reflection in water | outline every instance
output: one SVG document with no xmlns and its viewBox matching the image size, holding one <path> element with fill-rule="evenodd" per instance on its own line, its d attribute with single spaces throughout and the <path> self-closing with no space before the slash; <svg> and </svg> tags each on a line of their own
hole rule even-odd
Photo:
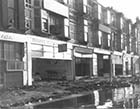
<svg viewBox="0 0 140 109">
<path fill-rule="evenodd" d="M 91 92 L 93 93 L 86 94 L 82 96 L 78 97 L 74 97 L 72 98 L 59 101 L 57 101 L 40 105 L 32 107 L 32 109 L 121 109 L 131 109 L 140 108 L 140 86 L 132 85 L 130 87 L 120 88 L 113 89 L 97 90 Z"/>
</svg>

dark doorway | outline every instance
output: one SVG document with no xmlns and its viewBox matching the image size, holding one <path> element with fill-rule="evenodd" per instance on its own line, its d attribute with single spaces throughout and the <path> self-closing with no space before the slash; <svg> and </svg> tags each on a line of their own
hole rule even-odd
<svg viewBox="0 0 140 109">
<path fill-rule="evenodd" d="M 76 58 L 75 61 L 75 68 L 76 76 L 90 76 L 90 59 L 88 58 Z"/>
<path fill-rule="evenodd" d="M 123 65 L 121 64 L 115 64 L 115 73 L 116 77 L 118 75 L 123 75 Z"/>
</svg>

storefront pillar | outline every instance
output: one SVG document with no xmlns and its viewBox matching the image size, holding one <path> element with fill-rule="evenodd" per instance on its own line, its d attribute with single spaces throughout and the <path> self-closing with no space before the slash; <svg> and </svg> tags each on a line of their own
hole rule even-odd
<svg viewBox="0 0 140 109">
<path fill-rule="evenodd" d="M 27 44 L 27 73 L 28 71 L 27 76 L 27 85 L 31 86 L 32 84 L 32 62 L 31 49 L 31 44 L 29 39 L 29 42 Z"/>
<path fill-rule="evenodd" d="M 28 66 L 26 65 L 28 65 L 27 54 L 27 43 L 28 42 L 24 43 L 24 55 L 23 59 L 24 65 L 23 78 L 23 84 L 25 87 L 28 83 L 28 77 L 27 79 L 28 75 L 27 77 L 28 71 L 27 70 Z"/>
<path fill-rule="evenodd" d="M 93 72 L 92 76 L 98 76 L 97 69 L 97 54 L 94 54 L 93 52 L 93 60 L 92 58 L 93 64 L 92 63 L 93 67 L 92 66 L 93 70 L 92 68 Z"/>
</svg>

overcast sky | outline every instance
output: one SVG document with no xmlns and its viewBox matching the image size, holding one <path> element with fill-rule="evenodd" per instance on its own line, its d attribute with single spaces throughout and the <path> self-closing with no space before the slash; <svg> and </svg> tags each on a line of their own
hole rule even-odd
<svg viewBox="0 0 140 109">
<path fill-rule="evenodd" d="M 102 4 L 102 5 L 106 7 L 107 6 L 111 7 L 111 6 L 116 10 L 120 12 L 123 12 L 126 18 L 132 19 L 132 20 L 134 23 L 137 16 L 140 18 L 140 0 L 98 0 L 98 2 Z"/>
</svg>

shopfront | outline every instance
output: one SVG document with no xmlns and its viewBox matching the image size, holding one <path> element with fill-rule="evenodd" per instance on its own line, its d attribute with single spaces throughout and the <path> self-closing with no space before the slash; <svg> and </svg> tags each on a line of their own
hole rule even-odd
<svg viewBox="0 0 140 109">
<path fill-rule="evenodd" d="M 115 50 L 112 54 L 112 66 L 113 76 L 118 76 L 123 75 L 123 53 L 116 51 Z"/>
<path fill-rule="evenodd" d="M 123 71 L 125 75 L 132 75 L 133 74 L 132 69 L 131 65 L 132 67 L 132 58 L 131 54 L 127 54 L 127 53 L 123 55 Z"/>
<path fill-rule="evenodd" d="M 110 77 L 112 72 L 111 71 L 111 66 L 112 68 L 111 64 L 112 66 L 111 61 L 111 52 L 110 51 L 98 48 L 94 48 L 94 52 L 97 56 L 97 72 L 99 77 Z"/>
<path fill-rule="evenodd" d="M 81 47 L 79 47 L 75 46 L 74 49 L 74 63 L 75 67 L 74 65 L 75 69 L 75 76 L 76 78 L 88 76 L 88 77 L 93 76 L 93 50 L 89 48 Z"/>
<path fill-rule="evenodd" d="M 41 80 L 53 80 L 51 79 L 60 80 L 65 80 L 63 79 L 69 80 L 73 79 L 72 72 L 72 46 L 68 44 L 65 42 L 60 41 L 56 40 L 52 40 L 50 39 L 33 36 L 29 36 L 30 38 L 31 44 L 30 42 L 31 56 L 31 67 L 32 77 L 35 82 L 34 76 L 35 78 L 36 74 L 40 76 Z"/>
<path fill-rule="evenodd" d="M 7 87 L 19 87 L 24 85 L 24 73 L 27 73 L 26 66 L 26 56 L 27 56 L 24 48 L 26 48 L 27 43 L 27 39 L 25 35 L 23 35 L 12 33 L 0 32 L 0 86 Z"/>
</svg>

